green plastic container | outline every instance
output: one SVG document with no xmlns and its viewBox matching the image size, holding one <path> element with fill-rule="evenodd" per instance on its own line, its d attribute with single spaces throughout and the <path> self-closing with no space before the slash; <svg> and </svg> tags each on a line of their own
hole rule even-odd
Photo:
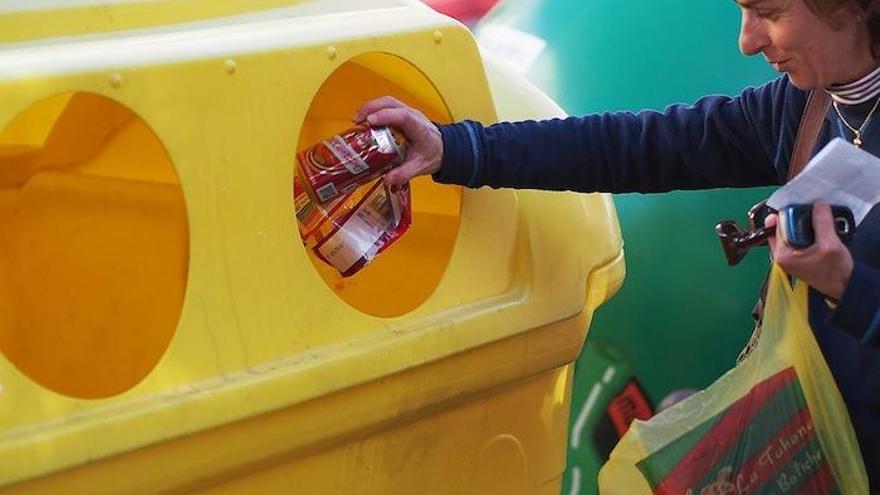
<svg viewBox="0 0 880 495">
<path fill-rule="evenodd" d="M 636 382 L 643 388 L 652 409 L 671 391 L 705 387 L 731 367 L 752 330 L 751 310 L 768 263 L 767 249 L 754 250 L 738 267 L 728 267 L 713 230 L 716 222 L 728 218 L 744 222 L 747 208 L 770 194 L 771 188 L 720 190 L 647 195 L 633 194 L 615 196 L 626 248 L 627 278 L 619 294 L 596 313 L 585 348 L 576 368 L 569 443 L 569 469 L 563 493 L 596 494 L 596 474 L 605 457 L 607 445 L 600 445 L 602 417 L 595 411 L 609 405 L 627 383 Z M 611 0 L 508 0 L 497 7 L 477 28 L 478 39 L 490 50 L 510 58 L 514 66 L 573 115 L 603 111 L 661 109 L 674 102 L 692 102 L 706 94 L 738 94 L 745 86 L 762 84 L 775 76 L 761 58 L 745 58 L 737 50 L 739 11 L 733 2 L 713 2 L 632 0 L 624 4 Z M 607 385 L 599 395 L 589 393 L 612 367 L 630 377 Z M 589 416 L 589 426 L 577 422 Z"/>
</svg>

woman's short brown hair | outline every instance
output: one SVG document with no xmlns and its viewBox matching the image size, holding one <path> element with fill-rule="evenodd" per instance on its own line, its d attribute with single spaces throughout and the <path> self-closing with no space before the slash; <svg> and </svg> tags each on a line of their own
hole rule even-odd
<svg viewBox="0 0 880 495">
<path fill-rule="evenodd" d="M 880 1 L 876 0 L 804 0 L 805 4 L 816 14 L 826 19 L 832 26 L 839 25 L 841 20 L 848 16 L 856 16 L 865 22 L 869 32 L 871 41 L 871 49 L 875 59 L 880 58 L 880 5 Z"/>
</svg>

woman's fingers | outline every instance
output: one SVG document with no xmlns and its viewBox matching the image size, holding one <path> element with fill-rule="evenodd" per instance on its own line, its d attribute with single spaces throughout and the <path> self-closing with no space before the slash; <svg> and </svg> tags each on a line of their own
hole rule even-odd
<svg viewBox="0 0 880 495">
<path fill-rule="evenodd" d="M 778 223 L 778 214 L 772 213 L 766 216 L 764 220 L 764 227 L 769 228 L 776 227 Z M 771 252 L 775 248 L 777 235 L 775 234 L 768 237 L 768 244 L 771 248 Z"/>
<path fill-rule="evenodd" d="M 821 202 L 814 204 L 812 212 L 812 220 L 814 228 L 816 243 L 822 246 L 834 246 L 841 243 L 836 233 L 835 224 L 831 207 L 826 203 Z"/>
<path fill-rule="evenodd" d="M 392 186 L 399 186 L 406 183 L 415 176 L 432 174 L 440 168 L 443 150 L 442 138 L 437 127 L 420 112 L 405 105 L 393 97 L 386 96 L 366 102 L 353 116 L 353 120 L 358 123 L 367 123 L 372 126 L 386 126 L 396 128 L 406 136 L 407 142 L 404 162 L 385 175 L 385 183 Z"/>
<path fill-rule="evenodd" d="M 385 96 L 368 101 L 362 107 L 356 111 L 352 117 L 352 120 L 356 123 L 362 123 L 366 120 L 368 116 L 380 110 L 388 108 L 406 108 L 405 105 L 395 98 L 390 96 Z"/>
<path fill-rule="evenodd" d="M 367 122 L 373 126 L 388 126 L 393 127 L 401 131 L 411 141 L 417 140 L 422 132 L 424 132 L 424 127 L 431 124 L 425 118 L 411 109 L 403 107 L 401 108 L 384 108 L 374 112 L 367 117 Z"/>
</svg>

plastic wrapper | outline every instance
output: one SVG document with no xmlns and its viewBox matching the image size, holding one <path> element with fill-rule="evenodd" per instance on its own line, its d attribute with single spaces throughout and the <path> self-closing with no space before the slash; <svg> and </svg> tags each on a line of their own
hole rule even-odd
<svg viewBox="0 0 880 495">
<path fill-rule="evenodd" d="M 408 184 L 393 190 L 381 181 L 381 174 L 402 161 L 404 141 L 397 132 L 385 129 L 378 133 L 374 129 L 360 126 L 316 145 L 299 154 L 300 172 L 294 179 L 293 190 L 296 219 L 304 245 L 313 251 L 316 257 L 334 268 L 344 277 L 352 276 L 386 250 L 408 230 L 412 219 L 411 191 Z M 323 199 L 316 196 L 320 190 L 324 190 Z M 341 147 L 348 147 L 345 153 L 337 152 Z M 318 161 L 324 164 L 317 168 L 313 167 Z"/>
<path fill-rule="evenodd" d="M 373 260 L 404 234 L 411 224 L 411 198 L 409 185 L 393 190 L 377 180 L 363 196 L 355 201 L 350 198 L 331 215 L 327 224 L 329 230 L 321 234 L 312 249 L 320 259 L 333 266 L 345 277 L 351 276 Z"/>
</svg>

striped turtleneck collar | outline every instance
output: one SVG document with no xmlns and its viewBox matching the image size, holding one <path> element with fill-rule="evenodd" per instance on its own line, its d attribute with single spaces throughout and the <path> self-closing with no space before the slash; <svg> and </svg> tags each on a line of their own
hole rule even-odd
<svg viewBox="0 0 880 495">
<path fill-rule="evenodd" d="M 880 66 L 867 75 L 855 81 L 844 84 L 835 84 L 828 87 L 827 90 L 835 101 L 841 104 L 850 105 L 857 105 L 868 101 L 880 94 Z"/>
</svg>

